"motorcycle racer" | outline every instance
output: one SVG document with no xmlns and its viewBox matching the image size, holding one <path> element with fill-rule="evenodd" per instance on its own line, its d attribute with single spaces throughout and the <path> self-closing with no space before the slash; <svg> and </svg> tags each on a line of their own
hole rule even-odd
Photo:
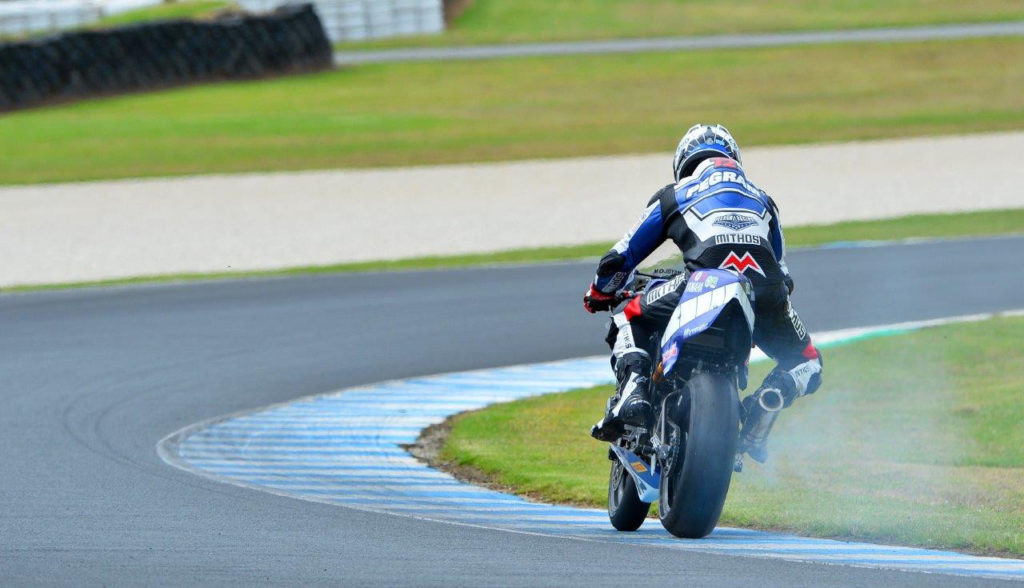
<svg viewBox="0 0 1024 588">
<path fill-rule="evenodd" d="M 590 431 L 598 440 L 613 441 L 623 435 L 625 425 L 648 426 L 653 413 L 650 403 L 652 360 L 660 343 L 660 336 L 684 292 L 689 275 L 705 268 L 731 269 L 746 276 L 753 284 L 755 319 L 753 342 L 778 363 L 758 389 L 742 401 L 742 426 L 739 450 L 764 463 L 767 437 L 780 409 L 789 406 L 796 398 L 815 392 L 821 383 L 822 359 L 790 301 L 794 285 L 784 260 L 785 246 L 776 203 L 745 176 L 738 145 L 725 126 L 698 124 L 689 129 L 679 143 L 673 161 L 675 183 L 665 186 L 650 199 L 640 219 L 599 262 L 595 278 L 584 297 L 584 308 L 590 313 L 616 308 L 631 285 L 638 265 L 666 240 L 672 240 L 682 253 L 686 270 L 669 281 L 651 283 L 646 292 L 631 297 L 625 307 L 613 316 L 608 335 L 617 385 L 604 416 Z"/>
</svg>

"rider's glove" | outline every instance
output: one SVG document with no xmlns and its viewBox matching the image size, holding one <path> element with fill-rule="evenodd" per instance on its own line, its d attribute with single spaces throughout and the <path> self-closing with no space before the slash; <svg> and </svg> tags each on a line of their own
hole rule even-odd
<svg viewBox="0 0 1024 588">
<path fill-rule="evenodd" d="M 792 294 L 795 288 L 794 282 L 792 278 L 789 274 L 785 274 L 783 279 L 785 287 L 787 288 L 789 294 Z"/>
<path fill-rule="evenodd" d="M 618 304 L 618 297 L 614 294 L 605 294 L 599 290 L 592 284 L 583 298 L 584 309 L 591 313 L 610 310 Z"/>
</svg>

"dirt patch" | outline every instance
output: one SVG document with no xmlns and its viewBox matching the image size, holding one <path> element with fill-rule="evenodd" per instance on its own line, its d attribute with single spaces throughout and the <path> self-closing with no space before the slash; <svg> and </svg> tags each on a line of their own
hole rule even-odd
<svg viewBox="0 0 1024 588">
<path fill-rule="evenodd" d="M 453 417 L 449 417 L 444 422 L 430 426 L 423 430 L 415 442 L 411 444 L 401 446 L 420 461 L 432 467 L 448 473 L 461 481 L 499 491 L 507 493 L 516 493 L 512 487 L 498 483 L 493 477 L 476 467 L 442 459 L 441 454 L 446 441 L 451 431 Z"/>
<path fill-rule="evenodd" d="M 406 450 L 420 461 L 433 467 L 440 462 L 440 453 L 451 430 L 452 429 L 448 418 L 444 422 L 430 426 L 422 430 L 420 435 L 414 443 L 400 445 Z"/>
</svg>

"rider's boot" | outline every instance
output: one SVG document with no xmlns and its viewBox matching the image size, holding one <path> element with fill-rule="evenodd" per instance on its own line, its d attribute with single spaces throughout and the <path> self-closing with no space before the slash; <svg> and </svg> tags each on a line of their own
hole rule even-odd
<svg viewBox="0 0 1024 588">
<path fill-rule="evenodd" d="M 617 382 L 617 391 L 608 401 L 604 418 L 592 427 L 591 434 L 595 439 L 612 442 L 622 436 L 626 425 L 649 428 L 650 422 L 653 418 L 653 410 L 650 401 L 650 390 L 651 362 L 648 356 L 642 353 L 629 353 L 617 359 L 615 367 Z"/>
<path fill-rule="evenodd" d="M 767 438 L 782 408 L 788 407 L 798 395 L 794 380 L 787 372 L 776 369 L 767 376 L 762 384 L 755 392 L 743 399 L 741 404 L 743 417 L 738 453 L 746 453 L 759 463 L 764 463 L 767 458 Z"/>
</svg>

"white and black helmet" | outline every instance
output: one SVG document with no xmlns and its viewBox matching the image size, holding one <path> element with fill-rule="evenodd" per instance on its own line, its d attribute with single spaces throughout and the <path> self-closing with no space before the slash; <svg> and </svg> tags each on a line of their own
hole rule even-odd
<svg viewBox="0 0 1024 588">
<path fill-rule="evenodd" d="M 708 158 L 726 156 L 742 164 L 739 147 L 735 140 L 725 127 L 718 124 L 712 125 L 696 124 L 687 131 L 682 138 L 676 150 L 673 163 L 674 177 L 676 182 L 687 176 L 691 175 L 700 162 Z"/>
</svg>

